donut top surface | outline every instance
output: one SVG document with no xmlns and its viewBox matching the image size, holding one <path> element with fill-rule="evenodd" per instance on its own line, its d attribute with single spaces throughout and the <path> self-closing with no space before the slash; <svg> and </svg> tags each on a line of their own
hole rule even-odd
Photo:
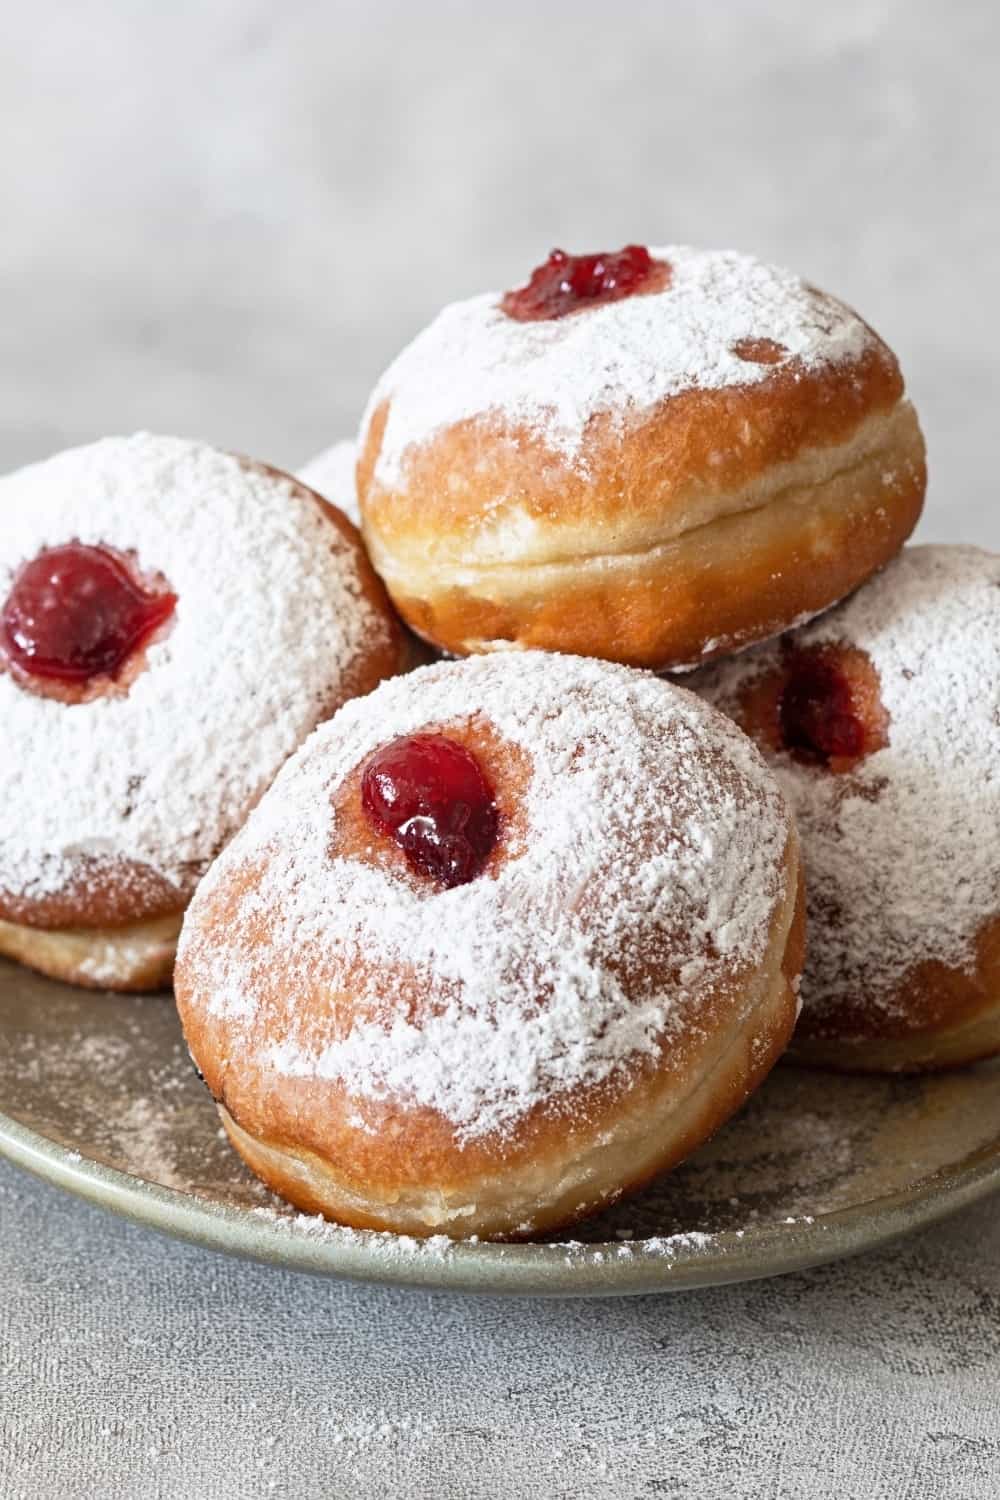
<svg viewBox="0 0 1000 1500">
<path fill-rule="evenodd" d="M 803 995 L 810 1014 L 819 1017 L 846 996 L 860 996 L 891 1019 L 906 998 L 902 988 L 909 970 L 928 960 L 962 969 L 974 963 L 976 935 L 1000 910 L 1000 861 L 995 838 L 1000 818 L 1000 558 L 971 546 L 909 547 L 879 575 L 835 609 L 781 641 L 769 643 L 707 669 L 690 683 L 719 707 L 742 720 L 741 707 L 756 683 L 779 670 L 790 643 L 796 653 L 836 646 L 863 652 L 877 675 L 878 705 L 884 716 L 870 752 L 841 771 L 780 748 L 767 752 L 798 821 L 803 843 L 812 920 Z"/>
<path fill-rule="evenodd" d="M 263 1098 L 274 1077 L 324 1079 L 354 1100 L 433 1110 L 460 1142 L 503 1137 L 537 1107 L 572 1111 L 579 1090 L 625 1076 L 658 1056 L 677 1029 L 706 1018 L 707 993 L 731 1016 L 747 1003 L 742 987 L 767 949 L 772 918 L 786 891 L 787 809 L 757 750 L 733 725 L 688 693 L 643 673 L 586 659 L 528 653 L 434 665 L 384 684 L 366 699 L 350 703 L 310 738 L 200 885 L 184 926 L 178 966 L 178 995 L 215 1033 L 219 1050 Z M 460 736 L 480 759 L 488 753 L 501 824 L 496 849 L 480 875 L 449 890 L 410 870 L 396 846 L 370 832 L 340 855 L 341 829 L 351 826 L 364 764 L 395 736 L 435 732 Z"/>
<path fill-rule="evenodd" d="M 0 478 L 0 600 L 7 598 L 20 571 L 41 553 L 74 542 L 113 550 L 144 573 L 160 575 L 177 601 L 128 690 L 77 703 L 52 701 L 0 671 L 0 895 L 41 902 L 72 887 L 82 868 L 113 867 L 122 860 L 149 869 L 183 895 L 326 708 L 331 712 L 361 653 L 387 633 L 386 621 L 366 600 L 359 573 L 359 548 L 331 522 L 315 498 L 286 479 L 195 442 L 141 434 L 80 447 Z"/>
<path fill-rule="evenodd" d="M 526 429 L 542 437 L 548 447 L 574 468 L 586 469 L 584 439 L 590 419 L 606 412 L 623 421 L 640 416 L 666 399 L 691 390 L 712 390 L 756 384 L 791 362 L 807 370 L 857 360 L 877 339 L 865 323 L 848 307 L 789 272 L 736 252 L 670 246 L 650 249 L 650 255 L 670 268 L 665 289 L 598 303 L 554 320 L 518 321 L 503 312 L 501 293 L 491 292 L 449 306 L 396 358 L 375 387 L 361 428 L 364 432 L 377 409 L 389 405 L 374 478 L 389 489 L 401 479 L 407 450 L 452 424 L 489 415 L 504 429 Z"/>
</svg>

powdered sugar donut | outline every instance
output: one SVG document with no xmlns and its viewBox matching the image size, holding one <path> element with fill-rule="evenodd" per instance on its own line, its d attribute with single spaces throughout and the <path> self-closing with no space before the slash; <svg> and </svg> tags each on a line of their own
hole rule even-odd
<svg viewBox="0 0 1000 1500">
<path fill-rule="evenodd" d="M 918 519 L 925 487 L 924 444 L 893 353 L 854 312 L 791 274 L 736 253 L 669 246 L 648 251 L 636 246 L 612 256 L 552 258 L 519 293 L 488 294 L 448 307 L 397 359 L 375 387 L 362 426 L 358 484 L 364 534 L 373 560 L 406 621 L 433 644 L 456 654 L 538 646 L 658 668 L 689 666 L 768 637 L 831 605 L 895 554 Z"/>
<path fill-rule="evenodd" d="M 803 931 L 797 841 L 783 799 L 749 739 L 691 695 L 647 674 L 593 661 L 531 653 L 428 666 L 349 705 L 308 740 L 199 888 L 184 924 L 175 987 L 186 1036 L 237 1150 L 269 1184 L 297 1205 L 349 1224 L 424 1234 L 508 1236 L 543 1230 L 600 1206 L 685 1155 L 742 1103 L 782 1051 L 794 1022 Z"/>
<path fill-rule="evenodd" d="M 325 716 L 396 669 L 401 635 L 352 526 L 316 495 L 283 474 L 192 442 L 142 434 L 76 449 L 0 478 L 0 952 L 77 983 L 126 988 L 155 987 L 169 976 L 181 914 L 200 874 L 241 823 L 284 761 Z"/>
<path fill-rule="evenodd" d="M 355 473 L 358 446 L 353 440 L 342 440 L 316 455 L 296 472 L 299 480 L 331 501 L 356 525 L 360 525 L 360 514 L 358 506 Z"/>
<path fill-rule="evenodd" d="M 809 899 L 809 954 L 803 984 L 804 1011 L 794 1046 L 807 1059 L 865 1070 L 923 1069 L 955 1064 L 1000 1051 L 1000 857 L 995 836 L 1000 817 L 1000 558 L 968 546 L 925 546 L 906 549 L 881 575 L 828 615 L 789 636 L 696 675 L 691 684 L 753 734 L 772 764 L 797 818 L 805 853 Z"/>
</svg>

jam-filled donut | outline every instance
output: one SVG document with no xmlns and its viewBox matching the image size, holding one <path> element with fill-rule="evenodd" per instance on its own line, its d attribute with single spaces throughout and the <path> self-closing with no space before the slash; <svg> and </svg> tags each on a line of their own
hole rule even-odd
<svg viewBox="0 0 1000 1500">
<path fill-rule="evenodd" d="M 352 440 L 341 440 L 316 455 L 297 471 L 296 477 L 303 483 L 332 502 L 356 525 L 360 525 L 355 474 L 357 455 L 357 444 Z"/>
<path fill-rule="evenodd" d="M 575 652 L 659 669 L 689 667 L 770 636 L 832 605 L 895 554 L 917 521 L 925 488 L 924 444 L 893 353 L 853 311 L 791 274 L 736 253 L 632 246 L 612 255 L 571 257 L 556 251 L 519 291 L 488 294 L 448 307 L 397 359 L 377 384 L 363 421 L 358 479 L 363 528 L 373 561 L 409 626 L 438 647 L 456 654 L 529 647 Z"/>
<path fill-rule="evenodd" d="M 237 1149 L 264 1180 L 293 1203 L 347 1224 L 453 1237 L 524 1235 L 560 1224 L 603 1204 L 684 1156 L 734 1111 L 769 1070 L 793 1029 L 803 936 L 797 839 L 780 792 L 748 738 L 695 697 L 657 678 L 595 661 L 532 653 L 428 666 L 348 705 L 297 754 L 198 890 L 184 924 L 175 987 L 187 1039 Z"/>
<path fill-rule="evenodd" d="M 282 764 L 316 725 L 354 694 L 366 692 L 398 665 L 402 636 L 353 526 L 315 494 L 283 474 L 192 442 L 140 434 L 73 450 L 0 478 L 0 953 L 73 983 L 128 989 L 157 987 L 169 978 L 183 910 L 199 876 L 241 823 Z"/>
<path fill-rule="evenodd" d="M 962 1063 L 1000 1051 L 1000 665 L 1000 558 L 970 547 L 925 546 L 906 549 L 883 573 L 835 610 L 801 630 L 698 674 L 690 683 L 753 735 L 772 764 L 798 820 L 805 858 L 809 899 L 809 953 L 802 985 L 803 1009 L 794 1050 L 808 1060 L 868 1071 L 926 1069 Z"/>
</svg>

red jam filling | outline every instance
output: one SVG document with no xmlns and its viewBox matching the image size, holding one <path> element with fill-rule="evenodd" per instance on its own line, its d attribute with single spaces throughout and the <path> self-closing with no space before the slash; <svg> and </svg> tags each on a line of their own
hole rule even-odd
<svg viewBox="0 0 1000 1500">
<path fill-rule="evenodd" d="M 654 260 L 644 246 L 630 245 L 619 251 L 572 256 L 558 249 L 552 251 L 547 261 L 534 270 L 525 286 L 506 293 L 499 304 L 503 312 L 517 321 L 536 321 L 560 318 L 586 307 L 619 300 L 646 290 L 659 290 L 668 283 L 669 269 L 666 263 Z"/>
<path fill-rule="evenodd" d="M 18 571 L 0 617 L 0 645 L 13 666 L 29 676 L 77 685 L 102 676 L 113 676 L 173 613 L 177 597 L 169 592 L 153 592 L 139 582 L 125 560 L 107 548 L 74 542 L 45 550 Z"/>
<path fill-rule="evenodd" d="M 363 809 L 378 830 L 392 838 L 403 850 L 412 868 L 450 888 L 469 882 L 479 873 L 497 839 L 498 815 L 492 791 L 475 757 L 462 745 L 438 733 L 398 737 L 373 755 L 364 769 L 361 792 Z"/>
<path fill-rule="evenodd" d="M 782 691 L 778 710 L 782 741 L 790 751 L 826 762 L 841 758 L 858 758 L 866 752 L 866 723 L 856 710 L 850 680 L 833 662 L 819 657 L 804 657 L 794 665 Z"/>
</svg>

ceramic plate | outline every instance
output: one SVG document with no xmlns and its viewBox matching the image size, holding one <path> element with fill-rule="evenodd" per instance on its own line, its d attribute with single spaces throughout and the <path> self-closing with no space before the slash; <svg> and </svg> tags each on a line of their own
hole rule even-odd
<svg viewBox="0 0 1000 1500">
<path fill-rule="evenodd" d="M 202 1245 L 310 1272 L 381 1282 L 491 1293 L 606 1295 L 673 1290 L 775 1275 L 864 1250 L 943 1217 L 1000 1186 L 1000 1070 L 992 1064 L 928 1079 L 839 1077 L 781 1065 L 745 1109 L 693 1158 L 645 1192 L 579 1228 L 571 1241 L 508 1246 L 411 1240 L 390 1235 L 344 1230 L 287 1209 L 250 1176 L 223 1138 L 211 1100 L 192 1069 L 169 996 L 127 997 L 74 991 L 0 961 L 0 1151 L 45 1179 L 142 1224 Z"/>
</svg>

